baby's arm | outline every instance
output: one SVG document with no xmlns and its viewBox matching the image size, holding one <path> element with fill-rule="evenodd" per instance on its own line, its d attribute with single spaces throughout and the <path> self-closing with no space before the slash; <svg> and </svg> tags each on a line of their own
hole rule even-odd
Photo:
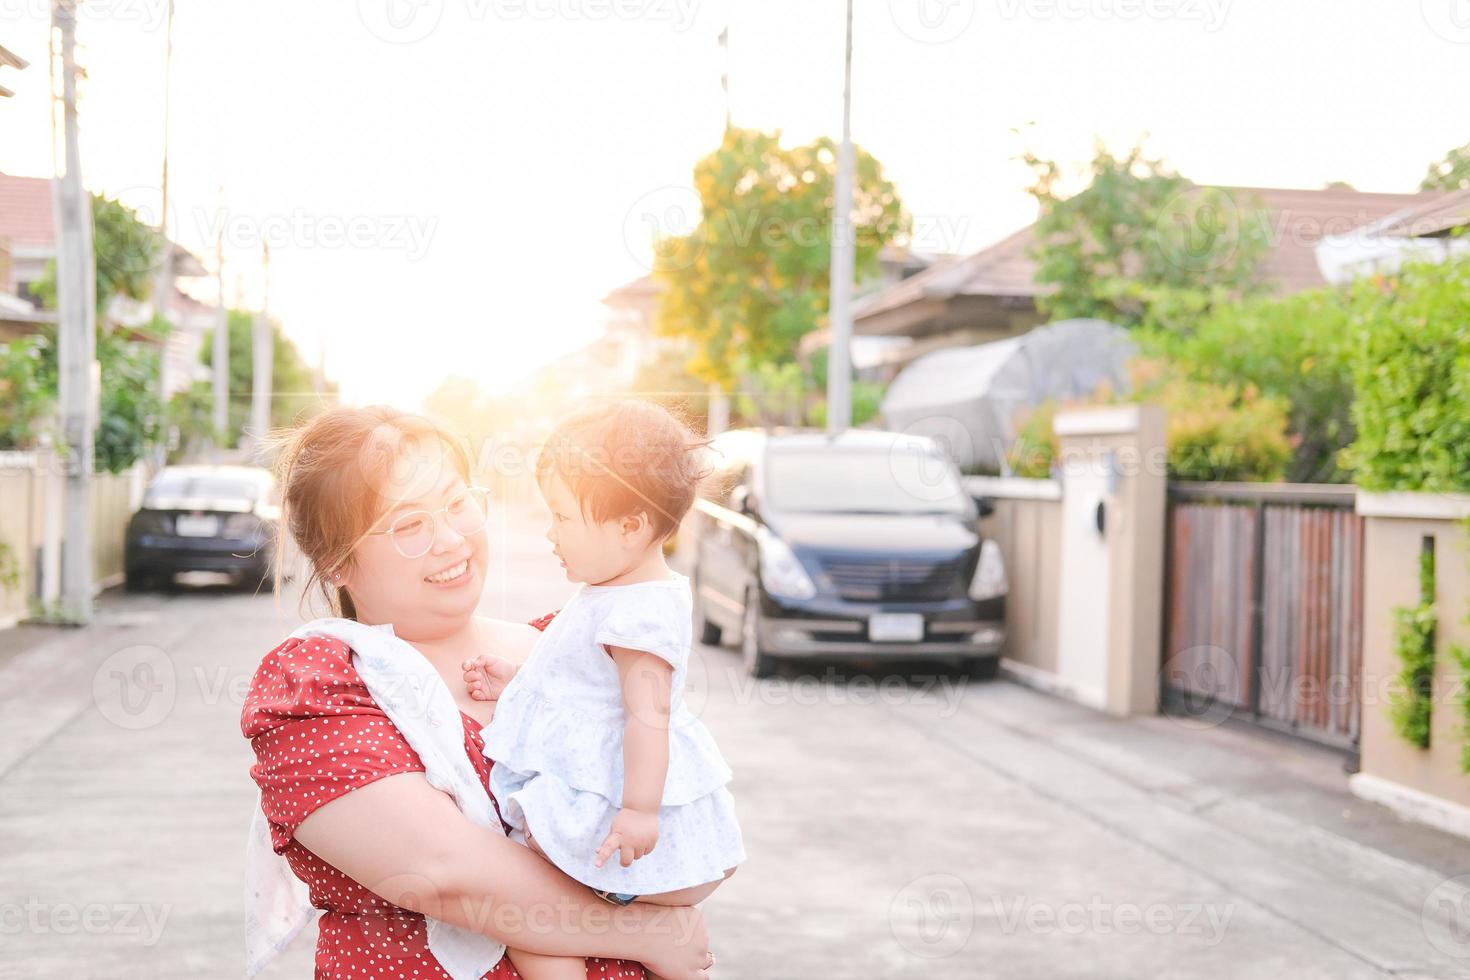
<svg viewBox="0 0 1470 980">
<path fill-rule="evenodd" d="M 672 691 L 673 669 L 664 659 L 647 652 L 609 645 L 608 649 L 618 669 L 625 711 L 623 799 L 608 836 L 597 852 L 596 865 L 601 868 L 613 853 L 620 852 L 621 866 L 626 867 L 653 850 L 658 840 L 658 818 L 669 761 L 668 729 Z"/>
</svg>

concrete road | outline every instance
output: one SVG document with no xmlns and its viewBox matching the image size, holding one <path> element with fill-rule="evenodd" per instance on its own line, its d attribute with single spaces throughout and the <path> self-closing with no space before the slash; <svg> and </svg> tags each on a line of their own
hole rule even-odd
<svg viewBox="0 0 1470 980">
<path fill-rule="evenodd" d="M 707 906 L 724 978 L 927 977 L 1216 977 L 1345 978 L 1470 976 L 1470 844 L 1409 824 L 1347 795 L 1338 756 L 1264 735 L 1161 718 L 1118 721 L 1007 682 L 970 683 L 937 665 L 809 665 L 757 683 L 743 677 L 730 649 L 699 649 L 688 695 L 731 761 L 751 859 Z M 245 687 L 258 659 L 299 622 L 294 604 L 208 585 L 186 585 L 169 594 L 106 597 L 97 625 L 81 631 L 20 630 L 0 635 L 0 977 L 190 978 L 239 976 L 241 970 L 241 852 L 254 793 L 237 718 Z M 527 618 L 558 605 L 570 591 L 535 532 L 509 520 L 498 521 L 487 613 Z M 267 974 L 273 977 L 310 977 L 314 935 L 303 936 Z"/>
</svg>

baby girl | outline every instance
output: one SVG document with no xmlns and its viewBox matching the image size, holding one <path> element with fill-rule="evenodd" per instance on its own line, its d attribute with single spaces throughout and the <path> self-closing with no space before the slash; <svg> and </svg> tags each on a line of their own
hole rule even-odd
<svg viewBox="0 0 1470 980">
<path fill-rule="evenodd" d="M 513 836 L 609 902 L 690 905 L 705 899 L 746 857 L 728 783 L 732 775 L 710 734 L 684 704 L 683 691 L 692 641 L 691 594 L 688 579 L 667 567 L 662 546 L 691 506 L 701 475 L 700 446 L 685 427 L 658 406 L 628 399 L 588 410 L 559 424 L 537 461 L 536 478 L 551 513 L 548 536 L 569 579 L 584 584 L 550 623 L 525 664 L 501 691 L 492 722 L 484 731 L 485 753 L 494 763 L 489 787 Z M 510 951 L 511 960 L 526 980 L 584 980 L 583 961 Z M 475 698 L 491 698 L 506 672 L 504 663 L 481 657 L 465 665 L 465 678 Z"/>
</svg>

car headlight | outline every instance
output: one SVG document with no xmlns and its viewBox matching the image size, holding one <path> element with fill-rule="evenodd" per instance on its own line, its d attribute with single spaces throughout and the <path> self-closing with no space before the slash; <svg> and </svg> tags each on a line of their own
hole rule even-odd
<svg viewBox="0 0 1470 980">
<path fill-rule="evenodd" d="M 1003 559 L 998 544 L 993 540 L 985 540 L 981 546 L 976 571 L 969 588 L 968 595 L 972 600 L 980 601 L 1006 594 L 1008 588 Z"/>
<path fill-rule="evenodd" d="M 795 599 L 811 599 L 817 594 L 816 586 L 807 572 L 788 545 L 778 537 L 763 528 L 757 536 L 761 581 L 770 594 L 781 597 Z"/>
</svg>

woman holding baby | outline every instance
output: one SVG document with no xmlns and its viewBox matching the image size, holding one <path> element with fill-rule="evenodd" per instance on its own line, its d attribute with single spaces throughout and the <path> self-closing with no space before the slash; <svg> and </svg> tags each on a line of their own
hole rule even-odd
<svg viewBox="0 0 1470 980">
<path fill-rule="evenodd" d="M 682 704 L 682 685 L 690 647 L 687 581 L 665 566 L 660 545 L 688 509 L 701 472 L 698 447 L 683 426 L 652 405 L 618 401 L 560 425 L 538 465 L 538 482 L 552 513 L 548 537 L 569 578 L 585 584 L 561 612 L 528 625 L 477 617 L 488 561 L 485 491 L 472 485 L 468 459 L 454 440 L 425 420 L 379 408 L 329 410 L 286 436 L 280 459 L 284 527 L 310 566 L 307 589 L 320 591 L 333 615 L 306 625 L 262 659 L 241 717 L 257 761 L 250 771 L 262 794 L 247 865 L 249 968 L 259 970 L 319 910 L 316 977 L 597 978 L 631 977 L 706 978 L 715 961 L 698 903 L 745 858 L 723 761 L 709 734 Z"/>
</svg>

